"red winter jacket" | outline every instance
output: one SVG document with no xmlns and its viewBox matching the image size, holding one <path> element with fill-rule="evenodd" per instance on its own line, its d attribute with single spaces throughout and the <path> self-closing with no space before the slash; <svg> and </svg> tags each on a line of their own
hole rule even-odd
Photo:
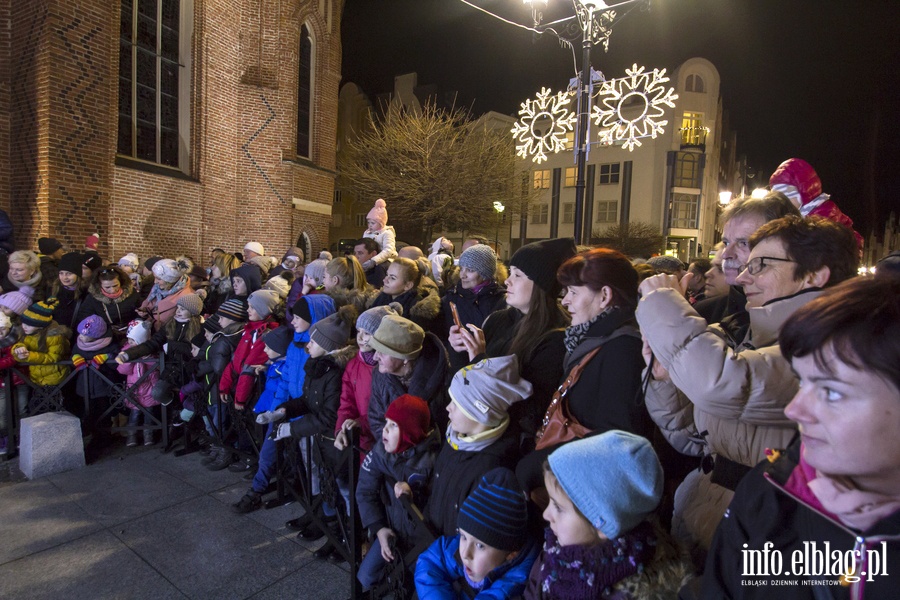
<svg viewBox="0 0 900 600">
<path fill-rule="evenodd" d="M 356 419 L 360 426 L 360 447 L 367 452 L 374 446 L 375 441 L 369 425 L 368 416 L 368 409 L 371 392 L 372 377 L 374 365 L 367 365 L 358 352 L 348 363 L 342 377 L 342 385 L 335 432 L 336 434 L 347 419 Z"/>
<path fill-rule="evenodd" d="M 0 347 L 0 387 L 5 387 L 6 377 L 5 371 L 10 368 L 18 365 L 18 363 L 11 353 L 12 346 Z M 13 371 L 12 375 L 13 385 L 16 386 L 25 384 L 19 375 L 17 371 Z M 29 367 L 20 367 L 20 369 L 26 369 Z"/>
<path fill-rule="evenodd" d="M 250 398 L 256 378 L 255 373 L 243 373 L 245 367 L 265 364 L 268 358 L 264 351 L 263 334 L 270 330 L 278 327 L 278 323 L 271 320 L 249 322 L 245 325 L 243 334 L 235 350 L 231 360 L 225 368 L 219 382 L 219 394 L 233 394 L 236 406 L 244 406 Z"/>
</svg>

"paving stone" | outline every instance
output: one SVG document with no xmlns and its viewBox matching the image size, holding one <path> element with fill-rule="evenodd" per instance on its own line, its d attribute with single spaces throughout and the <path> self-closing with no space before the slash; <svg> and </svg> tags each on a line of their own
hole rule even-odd
<svg viewBox="0 0 900 600">
<path fill-rule="evenodd" d="M 130 600 L 153 600 L 184 599 L 186 596 L 110 533 L 102 531 L 0 566 L 0 597 L 19 600 L 38 599 L 95 600 L 101 598 L 126 598 Z"/>
<path fill-rule="evenodd" d="M 253 596 L 251 600 L 281 600 L 285 598 L 302 598 L 306 600 L 342 600 L 349 597 L 350 589 L 349 572 L 326 561 L 314 560 L 296 571 Z"/>
<path fill-rule="evenodd" d="M 175 456 L 174 452 L 164 453 L 159 450 L 142 453 L 138 458 L 152 467 L 165 472 L 194 487 L 206 492 L 210 492 L 242 482 L 243 473 L 233 473 L 225 469 L 218 471 L 210 471 L 201 464 L 201 459 L 205 457 L 197 452 L 182 456 Z"/>
<path fill-rule="evenodd" d="M 85 466 L 85 460 L 80 421 L 77 417 L 65 412 L 51 412 L 23 419 L 20 424 L 19 469 L 30 479 L 35 479 L 80 468 Z"/>
</svg>

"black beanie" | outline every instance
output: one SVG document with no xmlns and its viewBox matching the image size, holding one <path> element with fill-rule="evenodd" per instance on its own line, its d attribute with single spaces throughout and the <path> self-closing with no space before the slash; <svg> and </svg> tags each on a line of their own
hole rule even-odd
<svg viewBox="0 0 900 600">
<path fill-rule="evenodd" d="M 74 274 L 81 278 L 82 274 L 82 265 L 84 261 L 84 258 L 82 254 L 78 252 L 71 252 L 63 255 L 60 259 L 58 265 L 58 269 L 61 271 L 66 271 Z"/>
<path fill-rule="evenodd" d="M 83 262 L 82 265 L 88 267 L 91 271 L 95 271 L 100 268 L 104 264 L 99 254 L 93 251 L 88 251 L 82 255 Z"/>
<path fill-rule="evenodd" d="M 54 238 L 44 237 L 38 238 L 38 247 L 41 254 L 46 255 L 50 255 L 62 248 L 62 244 Z"/>
<path fill-rule="evenodd" d="M 153 266 L 163 258 L 159 256 L 153 256 L 144 261 L 144 265 L 148 270 L 152 270 Z"/>
<path fill-rule="evenodd" d="M 295 332 L 293 328 L 286 326 L 282 326 L 275 329 L 271 330 L 263 336 L 263 341 L 265 345 L 281 356 L 285 355 L 289 346 L 293 340 Z"/>
<path fill-rule="evenodd" d="M 485 474 L 476 488 L 467 498 L 460 509 L 457 520 L 457 527 L 482 542 L 496 549 L 509 552 L 521 550 L 527 541 L 528 513 L 526 500 L 514 473 L 508 469 L 500 467 L 492 470 Z"/>
<path fill-rule="evenodd" d="M 510 266 L 518 268 L 539 287 L 552 296 L 557 295 L 562 288 L 557 280 L 557 272 L 562 263 L 576 254 L 576 249 L 574 238 L 569 237 L 544 240 L 525 245 L 515 252 L 510 261 Z"/>
<path fill-rule="evenodd" d="M 299 317 L 308 323 L 312 323 L 313 320 L 309 306 L 304 297 L 300 297 L 289 309 L 290 317 L 298 316 Z"/>
</svg>

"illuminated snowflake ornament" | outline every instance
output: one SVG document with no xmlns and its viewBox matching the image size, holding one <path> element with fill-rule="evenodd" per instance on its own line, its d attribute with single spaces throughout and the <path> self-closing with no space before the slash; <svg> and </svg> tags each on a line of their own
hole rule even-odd
<svg viewBox="0 0 900 600">
<path fill-rule="evenodd" d="M 568 107 L 574 94 L 569 91 L 552 94 L 550 89 L 543 87 L 534 100 L 530 99 L 522 103 L 519 113 L 520 118 L 511 130 L 516 144 L 517 155 L 525 159 L 533 155 L 532 161 L 539 164 L 547 159 L 547 152 L 556 153 L 565 150 L 567 140 L 566 133 L 572 131 L 577 116 Z"/>
<path fill-rule="evenodd" d="M 595 96 L 596 100 L 592 113 L 593 122 L 600 128 L 600 143 L 607 145 L 624 140 L 623 147 L 630 151 L 641 144 L 639 138 L 648 137 L 655 138 L 664 131 L 667 120 L 660 118 L 664 116 L 664 105 L 674 109 L 674 102 L 678 97 L 673 88 L 663 85 L 669 81 L 664 69 L 654 69 L 648 72 L 634 64 L 631 69 L 626 69 L 627 77 L 609 80 L 605 82 Z"/>
</svg>

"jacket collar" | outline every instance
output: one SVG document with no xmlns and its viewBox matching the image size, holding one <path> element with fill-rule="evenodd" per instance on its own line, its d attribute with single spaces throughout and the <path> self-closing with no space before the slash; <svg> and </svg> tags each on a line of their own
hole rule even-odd
<svg viewBox="0 0 900 600">
<path fill-rule="evenodd" d="M 774 345 L 777 341 L 781 328 L 786 320 L 797 310 L 820 295 L 823 291 L 819 289 L 807 289 L 790 296 L 774 300 L 760 307 L 746 309 L 750 317 L 750 328 L 745 343 L 749 343 L 755 348 L 759 348 Z"/>
</svg>

